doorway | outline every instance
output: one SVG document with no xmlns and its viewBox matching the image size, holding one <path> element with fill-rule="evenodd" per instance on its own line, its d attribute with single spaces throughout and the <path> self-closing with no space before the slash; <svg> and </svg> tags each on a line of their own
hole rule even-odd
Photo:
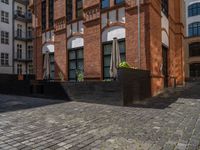
<svg viewBox="0 0 200 150">
<path fill-rule="evenodd" d="M 168 72 L 168 48 L 164 46 L 162 46 L 162 50 L 163 64 L 162 71 L 164 78 L 164 88 L 167 88 L 168 86 L 168 77 L 169 79 Z"/>
</svg>

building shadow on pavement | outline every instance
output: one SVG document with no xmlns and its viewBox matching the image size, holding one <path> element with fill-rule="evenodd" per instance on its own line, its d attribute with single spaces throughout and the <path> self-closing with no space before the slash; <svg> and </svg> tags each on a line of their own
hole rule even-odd
<svg viewBox="0 0 200 150">
<path fill-rule="evenodd" d="M 28 109 L 39 107 L 45 107 L 43 106 L 53 105 L 63 103 L 69 102 L 68 101 L 56 99 L 39 98 L 29 97 L 24 96 L 4 95 L 0 94 L 0 113 L 4 113 L 7 112 L 23 110 Z"/>
<path fill-rule="evenodd" d="M 164 92 L 154 97 L 146 99 L 146 100 L 139 102 L 137 102 L 130 107 L 133 107 L 145 108 L 162 109 L 169 108 L 171 104 L 176 103 L 181 104 L 181 102 L 177 102 L 179 98 L 184 99 L 199 99 L 200 101 L 200 82 L 195 82 L 191 83 L 187 83 L 185 87 L 181 87 L 165 89 Z"/>
</svg>

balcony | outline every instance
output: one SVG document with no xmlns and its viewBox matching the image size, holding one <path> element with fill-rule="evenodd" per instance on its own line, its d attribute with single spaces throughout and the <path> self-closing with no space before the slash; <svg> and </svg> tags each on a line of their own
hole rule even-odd
<svg viewBox="0 0 200 150">
<path fill-rule="evenodd" d="M 20 55 L 21 54 L 15 53 L 14 58 L 15 61 L 22 62 L 32 62 L 33 61 L 33 57 L 31 56 L 25 56 L 25 54 L 24 53 Z"/>
<path fill-rule="evenodd" d="M 32 14 L 29 12 L 24 12 L 17 10 L 14 12 L 14 19 L 25 22 L 32 22 Z"/>
<path fill-rule="evenodd" d="M 15 40 L 27 41 L 31 41 L 33 38 L 32 34 L 31 33 L 27 33 L 20 31 L 22 30 L 17 30 L 15 33 Z"/>
<path fill-rule="evenodd" d="M 29 0 L 16 0 L 14 1 L 24 5 L 28 5 L 29 4 Z"/>
</svg>

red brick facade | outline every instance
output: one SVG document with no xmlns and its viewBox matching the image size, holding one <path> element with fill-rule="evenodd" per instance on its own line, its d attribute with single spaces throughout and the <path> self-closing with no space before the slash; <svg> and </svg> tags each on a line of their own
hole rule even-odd
<svg viewBox="0 0 200 150">
<path fill-rule="evenodd" d="M 66 21 L 66 7 L 65 0 L 54 0 L 54 41 L 55 49 L 54 53 L 55 65 L 55 79 L 59 79 L 59 72 L 62 72 L 65 80 L 68 80 L 68 42 L 70 38 L 78 36 L 84 39 L 84 77 L 88 80 L 102 80 L 103 78 L 102 33 L 107 29 L 116 26 L 125 28 L 126 32 L 125 38 L 126 48 L 126 61 L 133 67 L 139 67 L 137 48 L 138 50 L 138 18 L 136 0 L 125 0 L 125 3 L 118 5 L 114 5 L 114 0 L 110 0 L 110 8 L 105 10 L 101 10 L 100 0 L 85 0 L 83 3 L 84 18 L 76 18 L 76 4 L 74 0 L 73 7 L 73 19 L 69 22 Z M 162 31 L 166 30 L 162 26 L 161 4 L 161 0 L 142 0 L 140 17 L 141 21 L 141 69 L 149 70 L 151 71 L 152 85 L 152 95 L 156 94 L 164 88 L 164 77 L 162 73 L 162 66 L 163 62 L 162 51 Z M 167 35 L 169 39 L 167 62 L 168 62 L 168 85 L 172 87 L 173 81 L 173 77 L 177 78 L 176 82 L 180 85 L 184 84 L 184 68 L 183 61 L 184 57 L 183 42 L 183 27 L 181 10 L 181 0 L 169 0 L 169 12 L 168 16 L 169 30 Z M 37 32 L 36 34 L 34 54 L 35 68 L 37 79 L 42 79 L 43 70 L 42 69 L 43 64 L 42 49 L 43 44 L 42 40 L 41 17 L 41 0 L 39 0 L 33 8 L 33 12 L 36 18 L 33 17 L 33 26 Z M 103 14 L 107 14 L 106 24 L 104 28 L 102 25 Z M 82 33 L 78 30 L 80 26 L 79 21 L 83 22 L 83 27 L 84 31 Z M 122 13 L 124 8 L 124 14 L 125 22 L 119 21 Z M 73 29 L 73 26 L 77 27 L 77 31 L 71 33 L 68 28 Z M 112 21 L 112 12 L 117 13 L 113 23 Z M 50 31 L 47 22 L 46 32 Z M 34 22 L 37 22 L 35 27 Z M 46 17 L 48 23 L 48 16 L 47 18 Z"/>
</svg>

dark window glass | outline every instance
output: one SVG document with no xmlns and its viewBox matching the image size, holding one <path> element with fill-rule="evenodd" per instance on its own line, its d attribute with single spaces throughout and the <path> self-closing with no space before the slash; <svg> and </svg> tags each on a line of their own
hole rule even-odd
<svg viewBox="0 0 200 150">
<path fill-rule="evenodd" d="M 194 22 L 196 23 L 189 24 L 189 31 L 188 32 L 190 33 L 188 33 L 190 37 L 195 36 L 200 36 L 200 22 Z"/>
<path fill-rule="evenodd" d="M 188 17 L 190 17 L 200 15 L 200 3 L 196 3 L 191 5 L 188 7 Z"/>
<path fill-rule="evenodd" d="M 195 42 L 197 43 L 193 43 L 189 45 L 189 56 L 191 57 L 196 56 L 200 56 L 200 42 Z"/>
<path fill-rule="evenodd" d="M 76 0 L 76 18 L 81 18 L 83 15 L 83 1 L 81 0 Z"/>
<path fill-rule="evenodd" d="M 115 4 L 120 4 L 125 2 L 125 0 L 115 0 Z"/>
<path fill-rule="evenodd" d="M 69 80 L 72 81 L 77 81 L 77 77 L 78 73 L 83 73 L 84 69 L 84 61 L 83 52 L 83 48 L 81 47 L 82 48 L 70 49 L 68 52 L 69 68 L 68 66 L 69 74 Z"/>
<path fill-rule="evenodd" d="M 67 21 L 71 21 L 73 16 L 73 9 L 72 2 L 73 4 L 72 0 L 66 0 L 66 15 Z"/>
<path fill-rule="evenodd" d="M 43 1 L 42 4 L 42 30 L 43 32 L 46 28 L 46 1 Z"/>
<path fill-rule="evenodd" d="M 195 64 L 190 64 L 190 77 L 200 77 L 200 63 L 193 63 Z"/>
<path fill-rule="evenodd" d="M 111 42 L 107 42 L 103 44 L 103 67 L 104 79 L 110 79 L 110 72 L 109 74 L 110 66 L 111 55 L 112 47 L 112 40 Z M 119 47 L 120 51 L 121 61 L 125 61 L 126 59 L 126 50 L 125 41 L 124 39 L 122 40 L 117 41 L 119 42 Z"/>
<path fill-rule="evenodd" d="M 101 8 L 103 9 L 111 7 L 110 6 L 110 0 L 101 0 Z"/>
<path fill-rule="evenodd" d="M 49 28 L 53 28 L 54 26 L 54 0 L 49 0 Z"/>
<path fill-rule="evenodd" d="M 162 11 L 167 17 L 168 15 L 168 0 L 162 0 L 161 6 L 162 4 L 161 9 L 162 7 Z"/>
</svg>

